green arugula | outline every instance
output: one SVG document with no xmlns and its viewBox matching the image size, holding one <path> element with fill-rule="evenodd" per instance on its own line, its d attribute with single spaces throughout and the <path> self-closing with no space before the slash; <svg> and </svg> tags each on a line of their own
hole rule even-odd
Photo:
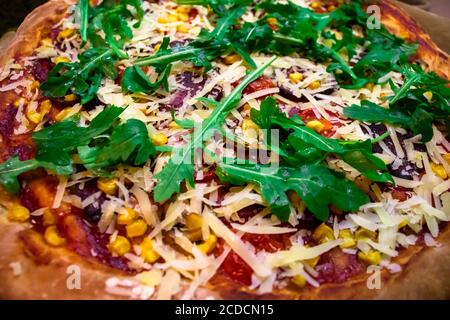
<svg viewBox="0 0 450 320">
<path fill-rule="evenodd" d="M 277 58 L 275 56 L 246 76 L 232 92 L 219 103 L 208 99 L 201 99 L 215 106 L 214 110 L 208 118 L 203 121 L 200 127 L 195 129 L 190 141 L 184 147 L 177 149 L 162 170 L 155 177 L 159 181 L 154 190 L 154 199 L 158 202 L 163 202 L 169 199 L 175 193 L 179 193 L 182 182 L 186 181 L 189 185 L 194 186 L 194 154 L 198 149 L 203 147 L 203 142 L 214 134 L 215 131 L 221 131 L 221 127 L 227 116 L 236 106 L 240 99 L 242 92 L 248 84 L 252 82 L 262 75 L 263 71 Z"/>
<path fill-rule="evenodd" d="M 260 111 L 252 108 L 251 115 L 252 120 L 263 129 L 269 130 L 275 128 L 279 128 L 284 131 L 288 131 L 288 136 L 285 142 L 280 149 L 274 150 L 283 157 L 292 165 L 304 163 L 317 163 L 322 161 L 328 153 L 334 154 L 362 173 L 366 177 L 374 181 L 381 182 L 393 182 L 391 175 L 386 172 L 387 168 L 384 162 L 380 159 L 372 154 L 372 144 L 370 140 L 364 141 L 346 141 L 324 137 L 313 130 L 305 126 L 301 120 L 297 117 L 291 119 L 281 112 L 277 106 L 274 98 L 270 97 L 262 101 Z M 270 139 L 267 144 L 271 146 Z"/>
<path fill-rule="evenodd" d="M 317 218 L 323 221 L 327 220 L 329 216 L 329 205 L 333 205 L 338 208 L 345 211 L 357 211 L 361 205 L 369 202 L 369 198 L 350 181 L 322 165 L 318 164 L 302 165 L 294 168 L 282 166 L 280 167 L 252 163 L 238 164 L 229 159 L 225 159 L 216 169 L 216 173 L 222 182 L 234 185 L 242 185 L 252 182 L 259 186 L 262 195 L 265 201 L 270 205 L 272 212 L 282 221 L 287 221 L 290 213 L 289 200 L 286 193 L 290 190 L 294 191 L 299 195 L 306 206 Z"/>
<path fill-rule="evenodd" d="M 73 173 L 73 168 L 71 164 L 64 166 L 55 165 L 54 163 L 47 162 L 34 159 L 24 161 L 18 160 L 20 159 L 16 156 L 9 159 L 5 162 L 0 164 L 0 183 L 5 189 L 7 191 L 14 194 L 18 193 L 20 189 L 18 178 L 19 175 L 26 172 L 40 168 L 50 170 L 59 175 L 69 175 Z"/>
<path fill-rule="evenodd" d="M 418 65 L 412 65 L 408 64 L 400 67 L 399 70 L 404 76 L 404 84 L 398 89 L 391 81 L 391 87 L 394 92 L 394 96 L 388 97 L 389 108 L 384 108 L 368 101 L 362 101 L 361 106 L 353 105 L 344 109 L 344 115 L 350 118 L 373 123 L 376 122 L 382 122 L 410 129 L 416 135 L 421 134 L 423 143 L 431 140 L 433 133 L 432 125 L 434 121 L 438 120 L 443 122 L 447 128 L 450 128 L 450 88 L 447 87 L 447 81 L 438 77 L 435 73 L 426 72 Z"/>
<path fill-rule="evenodd" d="M 117 125 L 117 119 L 125 109 L 112 106 L 108 106 L 94 118 L 87 127 L 81 127 L 74 118 L 68 119 L 33 133 L 32 138 L 38 151 L 35 159 L 21 161 L 15 156 L 4 163 L 0 164 L 0 183 L 9 191 L 17 193 L 19 186 L 17 178 L 20 174 L 38 168 L 44 168 L 52 171 L 60 175 L 68 175 L 73 173 L 72 155 L 77 153 L 83 165 L 97 175 L 108 175 L 107 169 L 120 163 L 127 163 L 138 166 L 142 165 L 151 157 L 155 155 L 156 150 L 150 140 L 146 124 L 139 120 L 131 119 L 122 124 Z"/>
<path fill-rule="evenodd" d="M 145 164 L 148 159 L 156 154 L 155 146 L 151 143 L 146 125 L 141 120 L 131 119 L 126 122 L 113 128 L 110 138 L 106 143 L 100 144 L 93 147 L 85 146 L 81 146 L 77 148 L 81 160 L 86 168 L 95 173 L 120 163 L 129 163 L 133 165 L 138 166 Z"/>
</svg>

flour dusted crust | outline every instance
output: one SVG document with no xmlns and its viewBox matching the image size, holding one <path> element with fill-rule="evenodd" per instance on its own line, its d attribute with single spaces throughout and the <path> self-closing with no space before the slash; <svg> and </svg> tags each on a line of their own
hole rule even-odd
<svg viewBox="0 0 450 320">
<path fill-rule="evenodd" d="M 105 281 L 112 277 L 126 278 L 126 274 L 85 259 L 64 248 L 60 249 L 51 248 L 44 243 L 41 235 L 23 225 L 10 223 L 0 216 L 0 299 L 116 299 L 121 297 L 109 294 L 105 290 Z M 391 274 L 385 269 L 382 273 L 382 286 L 380 290 L 369 290 L 366 285 L 368 274 L 361 274 L 342 284 L 325 284 L 317 288 L 308 287 L 301 290 L 296 290 L 290 287 L 282 290 L 274 290 L 271 294 L 259 295 L 221 275 L 216 275 L 209 284 L 197 291 L 196 298 L 200 299 L 209 297 L 229 299 L 450 299 L 450 227 L 448 223 L 441 231 L 437 240 L 443 246 L 430 248 L 417 245 L 411 246 L 392 261 L 401 265 L 403 270 L 399 273 Z M 377 2 L 381 9 L 382 22 L 392 33 L 419 43 L 418 57 L 428 69 L 434 71 L 446 79 L 450 79 L 450 59 L 413 20 L 408 14 L 387 0 L 382 0 Z M 0 67 L 9 60 L 21 56 L 31 55 L 42 37 L 44 32 L 64 16 L 67 6 L 75 1 L 51 0 L 31 13 L 24 21 L 11 44 L 0 57 Z M 79 266 L 81 273 L 81 288 L 71 290 L 67 288 L 68 268 L 72 265 Z M 9 102 L 17 98 L 11 93 L 0 93 L 0 116 Z M 0 190 L 0 201 L 4 204 L 13 200 Z M 19 266 L 19 274 L 13 274 Z M 0 139 L 0 149 L 3 143 Z"/>
</svg>

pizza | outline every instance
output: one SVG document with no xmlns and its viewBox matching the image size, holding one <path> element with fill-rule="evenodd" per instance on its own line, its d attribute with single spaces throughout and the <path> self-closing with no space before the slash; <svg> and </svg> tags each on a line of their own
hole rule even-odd
<svg viewBox="0 0 450 320">
<path fill-rule="evenodd" d="M 372 1 L 177 0 L 63 1 L 52 0 L 32 12 L 24 21 L 11 44 L 0 56 L 0 298 L 7 299 L 419 299 L 450 298 L 450 119 L 449 58 L 406 13 L 388 0 Z"/>
</svg>

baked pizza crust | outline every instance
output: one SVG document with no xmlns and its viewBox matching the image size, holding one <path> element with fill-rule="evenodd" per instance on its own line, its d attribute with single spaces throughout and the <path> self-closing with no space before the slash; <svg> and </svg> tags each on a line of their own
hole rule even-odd
<svg viewBox="0 0 450 320">
<path fill-rule="evenodd" d="M 0 299 L 116 299 L 125 297 L 108 294 L 105 290 L 105 281 L 112 277 L 127 278 L 126 274 L 98 263 L 87 260 L 64 248 L 51 248 L 44 243 L 42 236 L 23 224 L 9 223 L 4 216 L 0 216 Z M 218 299 L 450 299 L 450 226 L 448 223 L 442 230 L 437 240 L 443 246 L 430 248 L 414 245 L 405 250 L 392 261 L 402 266 L 402 272 L 391 274 L 383 269 L 380 289 L 368 290 L 367 285 L 369 274 L 364 273 L 341 284 L 325 284 L 317 288 L 308 287 L 298 291 L 291 287 L 264 295 L 259 295 L 249 289 L 231 281 L 223 275 L 216 275 L 205 287 L 197 289 L 195 297 L 199 299 L 210 297 Z M 450 59 L 413 20 L 407 13 L 387 0 L 381 0 L 377 2 L 381 9 L 381 21 L 392 33 L 419 43 L 418 57 L 428 69 L 434 71 L 446 79 L 450 79 Z M 31 55 L 41 39 L 44 32 L 64 16 L 67 6 L 76 1 L 70 0 L 51 0 L 31 13 L 24 21 L 11 44 L 0 57 L 0 67 L 14 57 Z M 74 265 L 79 267 L 81 277 L 80 288 L 68 289 L 67 281 L 73 273 L 69 267 Z M 0 98 L 0 116 L 8 104 L 17 97 L 10 93 L 1 93 Z M 0 201 L 4 204 L 12 200 L 0 189 Z"/>
</svg>

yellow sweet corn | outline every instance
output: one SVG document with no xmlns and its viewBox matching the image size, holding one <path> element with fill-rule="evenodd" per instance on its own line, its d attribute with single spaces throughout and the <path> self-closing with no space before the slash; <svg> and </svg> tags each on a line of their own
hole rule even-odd
<svg viewBox="0 0 450 320">
<path fill-rule="evenodd" d="M 157 146 L 161 146 L 167 144 L 168 140 L 168 137 L 163 133 L 157 133 L 152 136 L 152 140 L 153 144 Z"/>
<path fill-rule="evenodd" d="M 8 214 L 7 216 L 10 221 L 19 222 L 26 222 L 30 217 L 30 211 L 25 207 L 21 205 L 17 204 L 14 204 L 8 208 Z"/>
<path fill-rule="evenodd" d="M 114 195 L 117 191 L 118 188 L 116 183 L 117 179 L 111 179 L 101 178 L 97 180 L 97 185 L 98 189 L 99 189 L 105 193 L 110 195 Z"/>
<path fill-rule="evenodd" d="M 344 249 L 347 248 L 351 248 L 355 246 L 356 244 L 356 242 L 351 231 L 352 230 L 344 229 L 346 230 L 341 230 L 339 233 L 339 238 L 343 240 L 343 241 L 340 245 L 340 247 Z"/>
<path fill-rule="evenodd" d="M 316 9 L 321 7 L 321 3 L 317 1 L 315 1 L 311 3 L 311 8 Z"/>
<path fill-rule="evenodd" d="M 124 208 L 119 214 L 117 218 L 117 223 L 120 225 L 128 225 L 132 223 L 139 215 L 138 214 L 134 209 L 130 208 Z"/>
<path fill-rule="evenodd" d="M 56 64 L 63 63 L 69 63 L 70 61 L 70 59 L 66 57 L 58 56 L 60 57 L 56 57 L 54 60 L 55 65 Z"/>
<path fill-rule="evenodd" d="M 303 288 L 306 284 L 306 279 L 301 275 L 296 275 L 298 276 L 294 276 L 291 280 L 292 283 L 301 288 Z"/>
<path fill-rule="evenodd" d="M 320 259 L 320 256 L 316 257 L 311 259 L 309 259 L 305 261 L 307 265 L 308 264 L 310 267 L 314 268 L 316 266 Z"/>
<path fill-rule="evenodd" d="M 312 236 L 314 240 L 320 243 L 322 243 L 330 241 L 335 239 L 333 229 L 324 223 L 323 223 L 318 227 L 316 228 Z"/>
<path fill-rule="evenodd" d="M 188 33 L 189 31 L 189 25 L 185 24 L 179 24 L 181 25 L 177 25 L 176 30 L 177 32 L 184 33 Z"/>
<path fill-rule="evenodd" d="M 439 177 L 444 180 L 448 177 L 447 173 L 445 169 L 442 165 L 434 164 L 436 163 L 431 163 L 431 168 L 434 173 Z"/>
<path fill-rule="evenodd" d="M 73 102 L 77 100 L 77 96 L 74 94 L 69 94 L 65 96 L 64 99 L 65 102 Z"/>
<path fill-rule="evenodd" d="M 317 80 L 312 82 L 311 82 L 308 87 L 309 89 L 314 90 L 320 88 L 321 84 L 321 82 Z"/>
<path fill-rule="evenodd" d="M 428 91 L 423 94 L 423 95 L 427 100 L 428 102 L 432 102 L 431 101 L 433 97 L 433 93 L 430 91 Z"/>
<path fill-rule="evenodd" d="M 56 226 L 50 226 L 48 227 L 47 227 L 44 234 L 44 238 L 47 243 L 52 246 L 57 247 L 64 245 L 66 243 L 66 239 L 60 236 L 58 230 Z"/>
<path fill-rule="evenodd" d="M 19 98 L 15 100 L 13 104 L 16 108 L 19 108 L 21 104 L 22 105 L 27 105 L 28 102 L 27 101 L 25 98 Z"/>
<path fill-rule="evenodd" d="M 45 39 L 41 39 L 40 42 L 41 46 L 51 47 L 53 46 L 53 42 L 51 38 L 43 38 Z"/>
<path fill-rule="evenodd" d="M 364 262 L 368 264 L 375 265 L 379 264 L 381 260 L 381 256 L 380 252 L 372 250 L 371 250 L 366 253 L 361 251 L 359 252 L 358 253 L 358 258 Z"/>
<path fill-rule="evenodd" d="M 277 25 L 278 21 L 276 18 L 270 17 L 272 18 L 269 18 L 266 20 L 267 22 L 270 26 L 274 26 Z"/>
<path fill-rule="evenodd" d="M 43 117 L 38 111 L 27 108 L 26 112 L 26 116 L 28 119 L 30 121 L 35 124 L 37 124 L 41 122 L 43 118 Z"/>
<path fill-rule="evenodd" d="M 34 90 L 40 87 L 40 82 L 38 80 L 34 80 L 31 85 L 31 90 Z"/>
<path fill-rule="evenodd" d="M 160 255 L 154 250 L 152 240 L 148 238 L 147 238 L 145 239 L 144 239 L 140 246 L 142 251 L 141 255 L 147 263 L 153 263 L 157 261 L 160 257 Z"/>
<path fill-rule="evenodd" d="M 401 229 L 408 225 L 409 221 L 406 219 L 405 219 L 398 225 L 398 229 Z"/>
<path fill-rule="evenodd" d="M 180 6 L 178 7 L 174 10 L 178 13 L 184 14 L 188 14 L 190 12 L 191 8 L 188 6 Z"/>
<path fill-rule="evenodd" d="M 44 210 L 43 217 L 43 224 L 44 226 L 48 226 L 56 224 L 56 220 L 55 216 L 51 210 L 47 208 L 47 209 Z"/>
<path fill-rule="evenodd" d="M 160 17 L 157 19 L 158 23 L 163 24 L 171 23 L 179 21 L 177 15 L 171 14 L 169 14 L 164 17 Z"/>
<path fill-rule="evenodd" d="M 189 15 L 186 13 L 178 13 L 177 16 L 178 21 L 187 22 L 189 21 Z"/>
<path fill-rule="evenodd" d="M 142 219 L 139 219 L 126 226 L 126 228 L 127 236 L 130 238 L 138 237 L 144 235 L 147 230 L 148 226 L 146 222 Z"/>
<path fill-rule="evenodd" d="M 367 89 L 371 91 L 373 91 L 374 85 L 374 83 L 370 82 L 366 84 L 365 87 Z"/>
<path fill-rule="evenodd" d="M 225 64 L 230 65 L 240 60 L 241 59 L 239 55 L 237 54 L 231 54 L 224 57 L 223 60 Z"/>
<path fill-rule="evenodd" d="M 364 228 L 359 228 L 355 233 L 355 238 L 357 241 L 362 240 L 370 239 L 374 241 L 376 240 L 377 236 L 376 232 L 371 231 Z"/>
<path fill-rule="evenodd" d="M 117 236 L 112 242 L 108 244 L 108 248 L 110 252 L 117 254 L 118 256 L 122 256 L 127 253 L 131 250 L 131 245 L 129 241 L 126 237 L 122 236 Z"/>
<path fill-rule="evenodd" d="M 193 213 L 192 213 L 186 216 L 186 228 L 191 231 L 201 229 L 203 222 L 202 217 L 197 214 Z"/>
<path fill-rule="evenodd" d="M 61 31 L 60 31 L 57 37 L 57 40 L 60 41 L 67 38 L 71 37 L 74 33 L 75 32 L 74 29 L 65 29 Z"/>
<path fill-rule="evenodd" d="M 303 74 L 298 72 L 292 72 L 294 73 L 290 73 L 289 76 L 290 81 L 294 83 L 298 83 L 303 80 Z"/>
<path fill-rule="evenodd" d="M 213 234 L 209 234 L 211 235 L 202 243 L 198 245 L 197 246 L 200 251 L 206 254 L 210 254 L 214 249 L 216 247 L 217 241 L 217 236 Z"/>
<path fill-rule="evenodd" d="M 317 132 L 317 133 L 321 133 L 325 129 L 325 125 L 321 122 L 318 120 L 313 120 L 308 122 L 307 122 L 306 126 L 311 129 Z"/>
</svg>

